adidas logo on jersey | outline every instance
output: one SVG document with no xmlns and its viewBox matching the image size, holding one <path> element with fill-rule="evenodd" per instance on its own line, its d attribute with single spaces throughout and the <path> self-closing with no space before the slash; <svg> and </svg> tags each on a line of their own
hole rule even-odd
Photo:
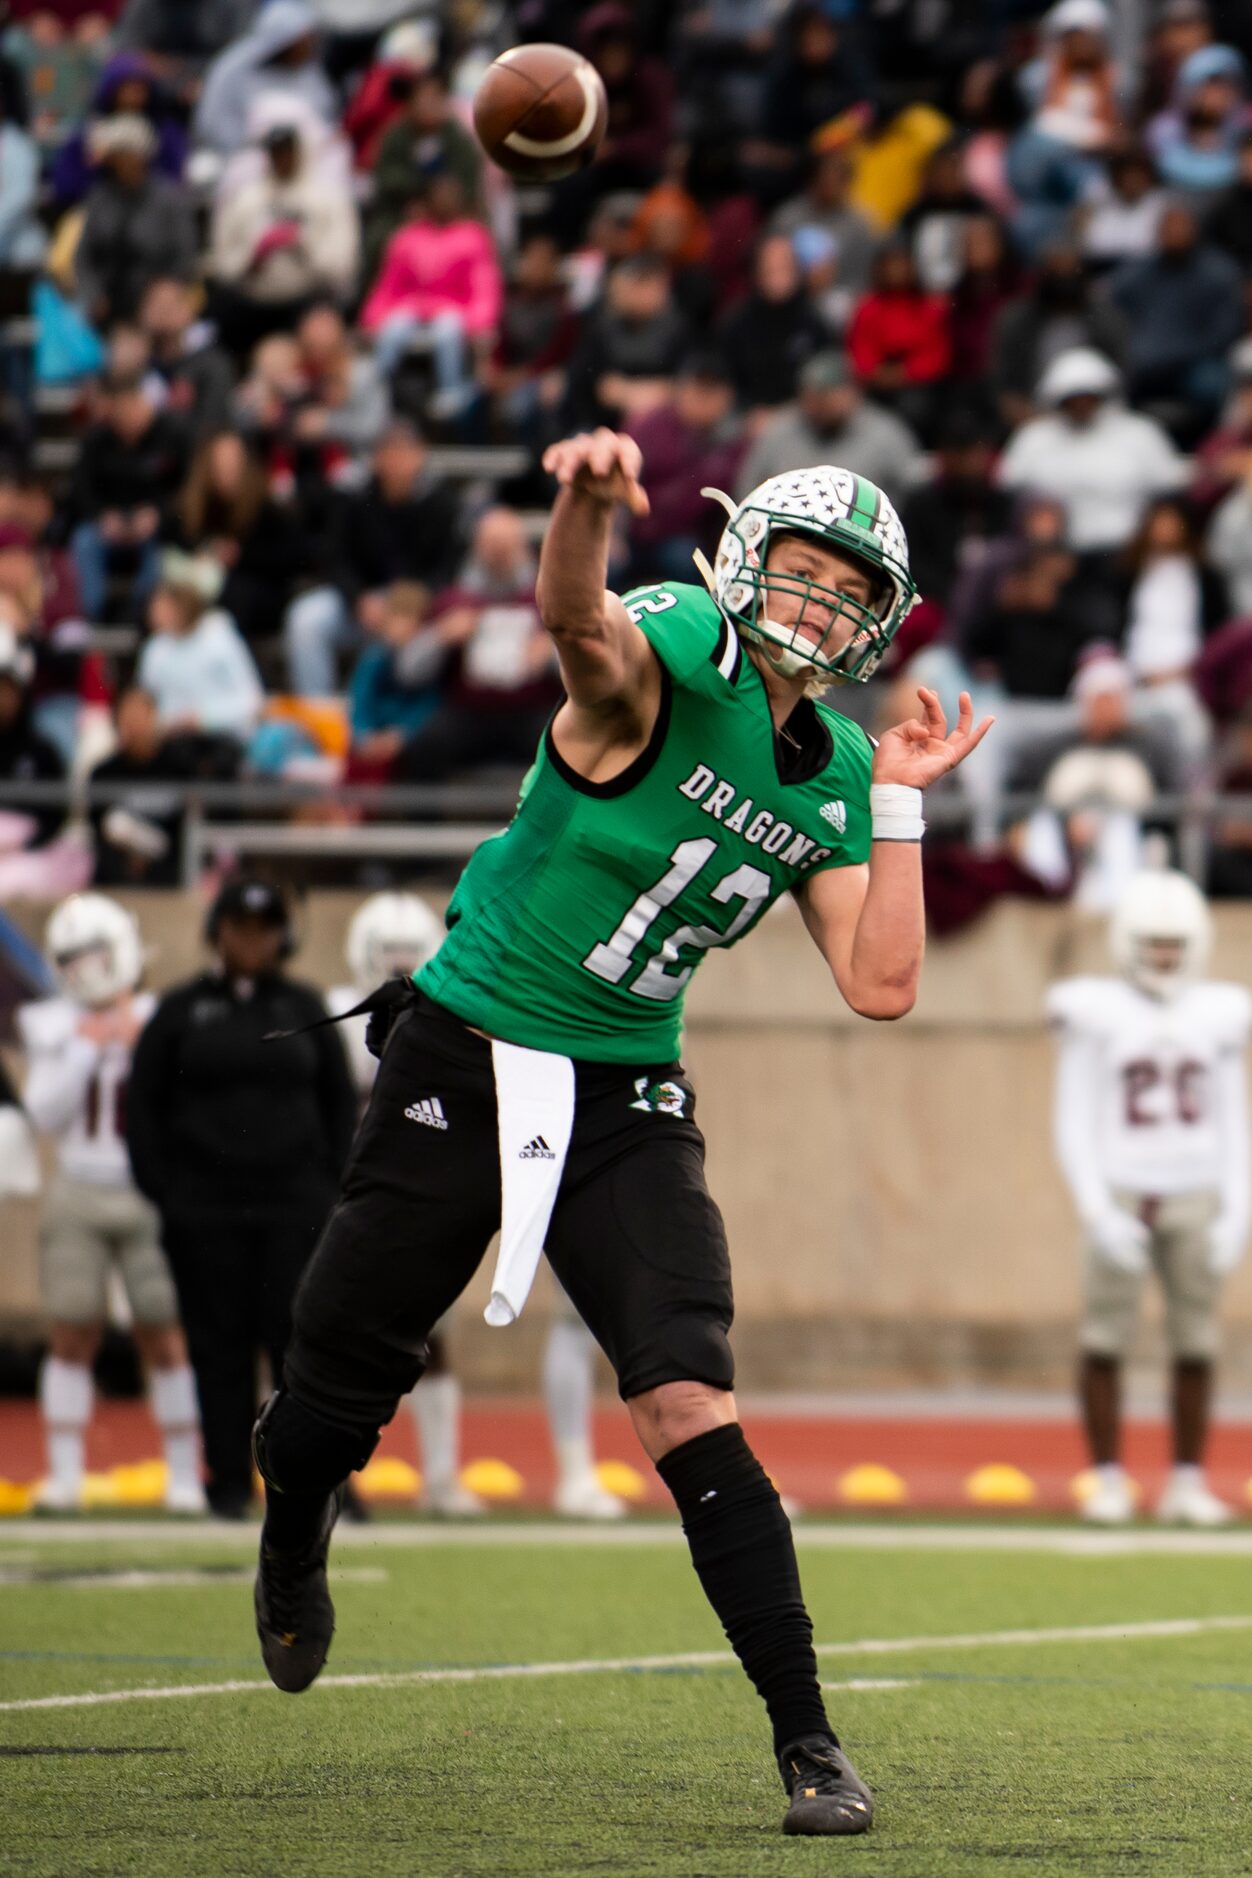
<svg viewBox="0 0 1252 1878">
<path fill-rule="evenodd" d="M 845 801 L 837 799 L 824 804 L 820 811 L 821 816 L 841 834 L 846 831 L 847 821 L 847 813 Z"/>
<path fill-rule="evenodd" d="M 441 1101 L 438 1097 L 417 1099 L 404 1110 L 405 1118 L 446 1132 L 449 1125 Z"/>
<path fill-rule="evenodd" d="M 531 1160 L 536 1159 L 544 1159 L 555 1160 L 556 1156 L 541 1135 L 537 1135 L 519 1151 L 519 1158 Z"/>
</svg>

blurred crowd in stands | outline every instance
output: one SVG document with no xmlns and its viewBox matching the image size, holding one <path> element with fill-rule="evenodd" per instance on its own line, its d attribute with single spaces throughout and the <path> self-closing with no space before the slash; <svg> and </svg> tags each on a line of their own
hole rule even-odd
<svg viewBox="0 0 1252 1878">
<path fill-rule="evenodd" d="M 902 511 L 922 596 L 882 673 L 833 701 L 872 726 L 932 682 L 950 706 L 964 683 L 1000 721 L 961 779 L 969 825 L 929 854 L 932 909 L 943 928 L 1002 890 L 1108 900 L 1177 796 L 1252 791 L 1252 7 L 1243 0 L 783 0 L 449 0 L 7 0 L 0 67 L 0 896 L 84 871 L 107 885 L 175 880 L 180 784 L 245 776 L 368 784 L 434 782 L 525 766 L 560 687 L 534 608 L 535 555 L 551 490 L 538 461 L 563 431 L 608 422 L 639 438 L 652 508 L 616 541 L 615 583 L 691 578 L 721 519 L 702 486 L 740 493 L 780 470 L 836 460 L 882 483 Z M 523 38 L 576 44 L 600 69 L 610 100 L 608 135 L 596 165 L 555 187 L 516 186 L 483 160 L 468 125 L 473 87 L 494 54 Z M 92 844 L 67 840 L 64 811 L 6 809 L 2 784 L 69 773 L 135 789 L 91 810 Z M 1252 818 L 1218 812 L 1206 863 L 1213 891 L 1252 893 Z"/>
</svg>

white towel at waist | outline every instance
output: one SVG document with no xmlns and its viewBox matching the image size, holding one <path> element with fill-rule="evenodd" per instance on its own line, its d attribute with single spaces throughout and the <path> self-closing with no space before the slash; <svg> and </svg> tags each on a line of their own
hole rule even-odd
<svg viewBox="0 0 1252 1878">
<path fill-rule="evenodd" d="M 501 1180 L 501 1222 L 500 1241 L 490 1300 L 484 1313 L 487 1323 L 498 1328 L 514 1322 L 521 1312 L 537 1270 L 563 1172 L 574 1118 L 575 1084 L 573 1062 L 567 1057 L 492 1040 L 491 1045 L 496 1089 Z"/>
</svg>

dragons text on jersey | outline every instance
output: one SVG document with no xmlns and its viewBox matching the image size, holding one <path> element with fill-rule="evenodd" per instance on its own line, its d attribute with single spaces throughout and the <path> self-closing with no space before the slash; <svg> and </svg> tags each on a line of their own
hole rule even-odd
<svg viewBox="0 0 1252 1878">
<path fill-rule="evenodd" d="M 860 727 L 823 705 L 803 700 L 788 721 L 789 738 L 777 738 L 763 679 L 709 595 L 698 587 L 665 583 L 626 597 L 626 606 L 656 653 L 662 676 L 660 711 L 648 745 L 619 776 L 590 783 L 564 762 L 548 729 L 509 828 L 480 847 L 463 874 L 448 912 L 449 936 L 417 981 L 432 999 L 487 1034 L 524 1046 L 593 1061 L 662 1064 L 678 1056 L 684 990 L 707 949 L 737 943 L 781 895 L 822 869 L 869 860 L 872 744 Z"/>
</svg>

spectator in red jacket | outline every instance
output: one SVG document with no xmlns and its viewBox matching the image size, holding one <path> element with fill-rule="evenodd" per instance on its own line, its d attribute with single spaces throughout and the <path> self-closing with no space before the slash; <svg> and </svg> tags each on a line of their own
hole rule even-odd
<svg viewBox="0 0 1252 1878">
<path fill-rule="evenodd" d="M 878 402 L 892 406 L 926 441 L 932 432 L 936 413 L 935 389 L 950 369 L 952 351 L 949 302 L 945 296 L 922 290 L 910 249 L 893 243 L 882 250 L 875 263 L 872 289 L 857 306 L 848 333 L 848 350 L 857 376 Z"/>
<path fill-rule="evenodd" d="M 644 458 L 643 482 L 651 504 L 648 514 L 634 518 L 631 527 L 632 563 L 630 585 L 657 579 L 692 580 L 692 552 L 700 547 L 710 554 L 721 528 L 720 512 L 699 493 L 707 485 L 732 491 L 747 441 L 734 410 L 735 393 L 725 359 L 713 349 L 689 354 L 675 378 L 672 397 L 631 426 Z"/>
</svg>

